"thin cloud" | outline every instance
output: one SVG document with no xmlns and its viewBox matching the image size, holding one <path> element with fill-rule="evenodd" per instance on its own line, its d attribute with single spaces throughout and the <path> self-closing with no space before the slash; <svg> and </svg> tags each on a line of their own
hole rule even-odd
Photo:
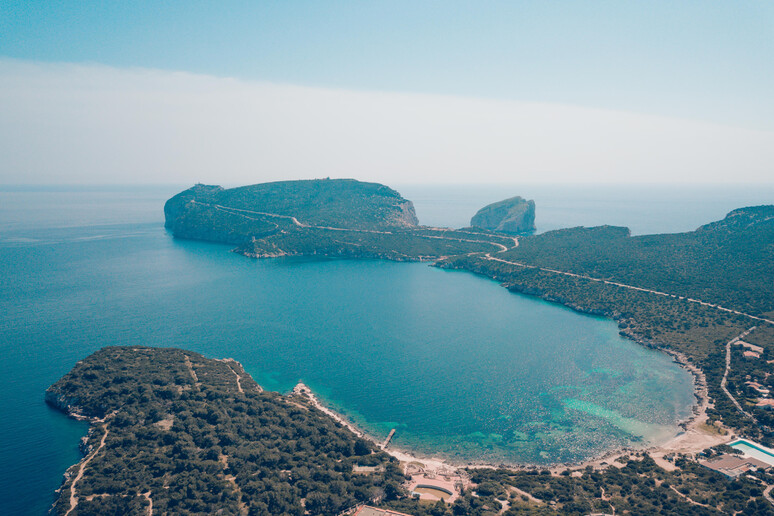
<svg viewBox="0 0 774 516">
<path fill-rule="evenodd" d="M 349 177 L 388 183 L 479 182 L 770 182 L 774 155 L 774 133 L 683 120 L 562 105 L 475 99 L 461 97 L 322 89 L 147 69 L 121 69 L 95 65 L 48 64 L 0 60 L 0 152 L 4 158 L 0 174 L 1 183 L 249 183 L 292 178 Z"/>
</svg>

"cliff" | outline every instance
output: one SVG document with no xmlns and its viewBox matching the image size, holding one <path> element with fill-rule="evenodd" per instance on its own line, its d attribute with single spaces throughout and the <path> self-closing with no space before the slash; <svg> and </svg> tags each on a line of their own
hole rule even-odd
<svg viewBox="0 0 774 516">
<path fill-rule="evenodd" d="M 471 220 L 471 226 L 504 233 L 517 234 L 529 233 L 535 231 L 535 204 L 533 200 L 526 200 L 518 196 L 485 206 L 476 213 Z"/>
</svg>

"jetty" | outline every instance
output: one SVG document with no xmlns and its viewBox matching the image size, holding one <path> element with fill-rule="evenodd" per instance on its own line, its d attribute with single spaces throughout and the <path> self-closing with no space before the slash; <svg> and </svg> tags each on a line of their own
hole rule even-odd
<svg viewBox="0 0 774 516">
<path fill-rule="evenodd" d="M 388 435 L 381 446 L 382 449 L 385 449 L 388 445 L 394 435 L 396 431 L 394 427 L 389 433 Z"/>
</svg>

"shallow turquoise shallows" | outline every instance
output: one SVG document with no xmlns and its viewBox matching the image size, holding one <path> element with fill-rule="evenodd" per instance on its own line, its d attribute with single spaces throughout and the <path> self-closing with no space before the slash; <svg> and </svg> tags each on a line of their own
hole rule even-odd
<svg viewBox="0 0 774 516">
<path fill-rule="evenodd" d="M 87 427 L 48 408 L 43 401 L 44 390 L 82 358 L 105 345 L 177 346 L 215 357 L 235 357 L 265 388 L 286 391 L 302 379 L 327 402 L 380 439 L 396 427 L 393 445 L 462 462 L 550 463 L 579 460 L 620 445 L 640 445 L 675 434 L 677 421 L 688 416 L 693 401 L 690 376 L 664 356 L 620 338 L 614 323 L 509 292 L 493 282 L 467 273 L 444 271 L 421 264 L 362 261 L 288 259 L 256 261 L 228 252 L 228 246 L 176 240 L 162 228 L 162 202 L 179 189 L 0 191 L 0 324 L 1 330 L 0 514 L 44 514 L 67 467 L 79 459 L 77 444 Z M 439 203 L 433 200 L 432 213 L 440 219 Z M 565 203 L 554 219 L 573 208 Z"/>
</svg>

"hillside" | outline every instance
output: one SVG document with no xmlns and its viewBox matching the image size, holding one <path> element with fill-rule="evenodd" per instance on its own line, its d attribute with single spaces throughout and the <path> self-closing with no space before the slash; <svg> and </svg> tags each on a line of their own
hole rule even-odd
<svg viewBox="0 0 774 516">
<path fill-rule="evenodd" d="M 84 447 L 86 459 L 69 470 L 53 511 L 63 515 L 74 505 L 76 515 L 144 514 L 152 504 L 154 514 L 334 514 L 358 502 L 395 496 L 403 479 L 396 461 L 349 431 L 301 399 L 263 391 L 236 362 L 209 359 L 189 351 L 140 347 L 107 347 L 77 363 L 71 371 L 47 390 L 47 403 L 74 416 L 88 418 L 92 424 Z M 380 466 L 375 474 L 353 474 L 354 465 Z"/>
<path fill-rule="evenodd" d="M 380 258 L 401 261 L 431 260 L 450 255 L 499 250 L 514 245 L 514 239 L 482 230 L 462 231 L 419 226 L 412 203 L 393 190 L 383 185 L 352 180 L 331 180 L 325 179 L 268 183 L 229 189 L 216 186 L 197 185 L 169 199 L 164 208 L 166 225 L 176 237 L 234 244 L 237 251 L 247 256 L 261 258 L 298 255 L 314 255 L 367 258 Z"/>
<path fill-rule="evenodd" d="M 378 229 L 392 227 L 410 227 L 418 224 L 412 203 L 402 198 L 399 193 L 383 185 L 347 179 L 325 179 L 273 182 L 227 189 L 217 186 L 197 185 L 174 196 L 164 206 L 166 226 L 180 236 L 191 230 L 191 218 L 197 219 L 198 226 L 210 220 L 216 226 L 225 223 L 232 224 L 236 221 L 243 230 L 236 229 L 223 235 L 223 241 L 230 243 L 241 243 L 251 233 L 258 234 L 294 225 L 293 217 L 301 224 L 311 226 L 326 226 L 350 229 Z M 241 225 L 247 221 L 256 226 L 257 230 L 247 229 Z M 240 209 L 248 216 L 252 211 L 251 219 L 238 215 Z"/>
<path fill-rule="evenodd" d="M 470 223 L 471 227 L 479 227 L 484 229 L 512 234 L 523 234 L 535 231 L 535 201 L 527 200 L 517 196 L 488 205 L 480 209 L 472 218 Z"/>
<path fill-rule="evenodd" d="M 520 239 L 520 246 L 497 256 L 501 259 L 527 263 L 624 283 L 635 283 L 640 287 L 702 299 L 741 311 L 761 315 L 774 309 L 774 206 L 738 209 L 728 214 L 723 220 L 703 226 L 695 231 L 685 233 L 630 236 L 627 229 L 605 226 L 594 228 L 573 228 Z"/>
</svg>

